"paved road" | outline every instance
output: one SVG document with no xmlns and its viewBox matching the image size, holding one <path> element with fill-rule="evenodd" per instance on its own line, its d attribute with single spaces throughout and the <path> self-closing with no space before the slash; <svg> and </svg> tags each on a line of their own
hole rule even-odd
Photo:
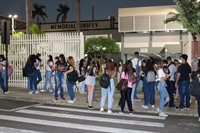
<svg viewBox="0 0 200 133">
<path fill-rule="evenodd" d="M 5 100 L 0 99 L 0 132 L 3 133 L 66 133 L 93 133 L 91 132 L 100 133 L 137 133 L 199 133 L 200 125 L 196 117 L 170 116 L 166 118 L 160 117 L 154 114 L 137 113 L 132 115 L 127 113 L 120 115 L 117 110 L 114 110 L 112 114 L 108 114 L 105 112 L 100 112 L 97 109 L 93 110 L 88 110 L 87 108 L 79 107 L 66 106 L 47 104 L 43 104 L 19 101 Z"/>
</svg>

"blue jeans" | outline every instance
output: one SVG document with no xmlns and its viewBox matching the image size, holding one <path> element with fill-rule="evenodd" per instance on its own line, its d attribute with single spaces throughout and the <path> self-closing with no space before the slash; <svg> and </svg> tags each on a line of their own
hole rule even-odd
<svg viewBox="0 0 200 133">
<path fill-rule="evenodd" d="M 163 107 L 167 102 L 166 101 L 167 98 L 169 98 L 168 91 L 167 93 L 166 86 L 166 82 L 164 81 L 162 81 L 158 83 L 158 90 L 160 93 L 160 99 L 159 110 L 162 111 Z"/>
<path fill-rule="evenodd" d="M 148 102 L 149 103 L 152 105 L 156 104 L 155 103 L 155 82 L 148 82 L 146 79 L 146 77 L 143 77 L 144 89 L 144 105 L 147 106 L 148 106 Z"/>
<path fill-rule="evenodd" d="M 142 89 L 144 85 L 143 84 L 143 80 L 139 80 L 140 89 L 141 87 Z"/>
<path fill-rule="evenodd" d="M 106 88 L 101 88 L 101 100 L 100 105 L 102 108 L 105 104 L 106 98 L 108 94 L 108 109 L 111 109 L 113 104 L 113 100 L 114 90 L 115 89 L 114 84 L 114 80 L 112 79 L 110 79 L 110 87 Z"/>
<path fill-rule="evenodd" d="M 85 81 L 83 81 L 79 90 L 79 92 L 85 92 L 85 86 L 86 88 Z"/>
<path fill-rule="evenodd" d="M 7 79 L 6 74 L 6 70 L 2 70 L 2 73 L 1 73 L 3 80 L 4 85 L 7 89 L 6 82 L 6 77 Z"/>
<path fill-rule="evenodd" d="M 55 95 L 56 99 L 58 96 L 58 90 L 60 87 L 60 97 L 63 98 L 64 98 L 63 88 L 62 84 L 63 84 L 64 75 L 63 72 L 59 71 L 57 71 L 56 74 L 56 82 Z"/>
<path fill-rule="evenodd" d="M 71 100 L 74 100 L 75 98 L 74 89 L 73 88 L 74 84 L 71 84 L 68 80 L 68 78 L 66 81 L 68 93 L 70 97 Z"/>
<path fill-rule="evenodd" d="M 53 90 L 53 88 L 51 80 L 52 75 L 52 71 L 47 71 L 46 69 L 45 81 L 44 85 L 43 90 L 46 90 L 48 82 L 50 86 L 50 90 Z"/>
<path fill-rule="evenodd" d="M 2 89 L 4 93 L 8 91 L 7 89 L 4 85 L 3 81 L 2 80 L 2 73 L 0 73 L 0 84 Z"/>
<path fill-rule="evenodd" d="M 184 98 L 186 95 L 186 107 L 189 108 L 190 106 L 190 99 L 189 88 L 188 87 L 190 83 L 190 82 L 189 78 L 188 80 L 184 80 L 184 81 L 178 83 L 178 87 L 179 91 L 180 101 L 179 108 L 182 109 L 183 109 L 184 105 Z"/>
<path fill-rule="evenodd" d="M 198 104 L 198 115 L 200 118 L 200 95 L 197 95 L 195 96 Z"/>
<path fill-rule="evenodd" d="M 134 96 L 134 100 L 137 96 L 137 89 L 139 82 L 139 81 L 135 83 L 136 85 L 135 84 Z M 133 90 L 132 89 L 132 91 L 133 91 Z"/>
<path fill-rule="evenodd" d="M 131 100 L 132 104 L 134 104 L 134 96 L 135 90 L 136 86 L 135 88 L 136 84 L 136 83 L 132 85 Z"/>
<path fill-rule="evenodd" d="M 36 78 L 36 85 L 38 85 L 42 80 L 41 74 L 40 70 L 36 69 L 35 71 L 37 72 L 35 72 Z"/>
<path fill-rule="evenodd" d="M 28 92 L 32 90 L 32 91 L 36 91 L 37 90 L 37 86 L 36 77 L 37 79 L 36 74 L 36 70 L 35 70 L 30 74 L 28 74 Z"/>
</svg>

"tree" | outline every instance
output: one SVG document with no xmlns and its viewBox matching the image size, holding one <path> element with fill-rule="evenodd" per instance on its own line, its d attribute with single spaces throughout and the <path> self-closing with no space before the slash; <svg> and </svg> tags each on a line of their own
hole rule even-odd
<svg viewBox="0 0 200 133">
<path fill-rule="evenodd" d="M 198 2 L 195 0 L 174 0 L 175 4 L 176 2 L 177 8 L 176 6 L 177 13 L 171 12 L 168 14 L 173 16 L 169 18 L 168 18 L 163 22 L 166 23 L 173 22 L 177 22 L 181 24 L 182 24 L 182 26 L 190 32 L 192 36 L 194 42 L 195 54 L 195 62 L 194 66 L 195 70 L 197 70 L 198 56 L 198 48 L 197 39 L 197 35 L 199 35 L 200 31 L 200 2 Z"/>
<path fill-rule="evenodd" d="M 30 33 L 29 28 L 32 23 L 32 0 L 25 0 L 26 10 L 26 34 L 29 34 Z"/>
<path fill-rule="evenodd" d="M 87 53 L 90 57 L 95 58 L 95 61 L 97 57 L 102 59 L 100 60 L 102 61 L 102 60 L 103 55 L 112 53 L 116 53 L 120 52 L 120 48 L 119 47 L 116 43 L 115 40 L 114 40 L 110 38 L 100 36 L 100 37 L 89 38 L 85 43 L 85 53 Z"/>
<path fill-rule="evenodd" d="M 39 18 L 39 17 L 43 17 L 42 18 L 45 22 L 45 17 L 48 18 L 46 14 L 43 10 L 45 8 L 47 8 L 45 6 L 41 5 L 39 5 L 35 3 L 33 6 L 35 10 L 31 12 L 33 13 L 32 14 L 33 20 L 36 16 L 37 18 L 37 22 L 38 26 L 40 21 Z"/>
<path fill-rule="evenodd" d="M 77 28 L 77 32 L 80 33 L 80 0 L 76 0 L 76 20 Z"/>
<path fill-rule="evenodd" d="M 67 13 L 71 10 L 70 9 L 66 3 L 65 5 L 59 4 L 59 8 L 56 10 L 60 13 L 57 15 L 56 21 L 58 22 L 61 15 L 62 15 L 62 22 L 66 22 L 67 17 Z"/>
<path fill-rule="evenodd" d="M 44 31 L 40 30 L 41 29 L 37 26 L 39 25 L 33 24 L 30 26 L 30 30 L 31 34 L 44 34 Z"/>
</svg>

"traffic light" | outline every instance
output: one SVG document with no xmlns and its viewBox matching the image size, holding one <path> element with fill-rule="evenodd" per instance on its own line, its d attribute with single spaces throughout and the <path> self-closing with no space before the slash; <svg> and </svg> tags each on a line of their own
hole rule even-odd
<svg viewBox="0 0 200 133">
<path fill-rule="evenodd" d="M 1 43 L 4 44 L 10 44 L 10 22 L 5 20 L 1 20 Z"/>
</svg>

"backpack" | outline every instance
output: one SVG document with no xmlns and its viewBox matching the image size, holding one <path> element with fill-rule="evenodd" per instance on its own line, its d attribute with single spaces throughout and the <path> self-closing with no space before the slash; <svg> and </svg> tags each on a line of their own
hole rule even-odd
<svg viewBox="0 0 200 133">
<path fill-rule="evenodd" d="M 107 88 L 110 86 L 110 78 L 108 74 L 106 72 L 106 68 L 100 79 L 99 83 L 101 87 L 106 89 Z"/>
<path fill-rule="evenodd" d="M 154 71 L 149 71 L 147 74 L 146 78 L 148 82 L 154 82 L 156 80 L 156 76 Z"/>
<path fill-rule="evenodd" d="M 136 67 L 135 71 L 136 71 L 137 78 L 140 78 L 140 75 L 139 74 L 141 70 L 140 69 L 139 62 L 139 58 L 136 65 Z"/>
<path fill-rule="evenodd" d="M 35 69 L 34 64 L 30 61 L 28 61 L 25 66 L 24 69 L 24 73 L 25 71 L 26 75 L 33 73 L 33 72 Z"/>
<path fill-rule="evenodd" d="M 189 87 L 189 93 L 193 96 L 200 95 L 200 86 L 199 77 L 197 77 L 197 73 L 196 72 L 192 72 L 192 77 L 191 75 L 192 79 L 190 83 L 188 89 Z"/>
<path fill-rule="evenodd" d="M 8 76 L 9 78 L 12 74 L 13 72 L 13 68 L 10 64 L 8 67 Z"/>
<path fill-rule="evenodd" d="M 68 80 L 71 84 L 75 84 L 78 80 L 78 76 L 79 76 L 77 71 L 75 70 L 73 70 L 73 71 L 67 74 L 67 78 Z"/>
</svg>

